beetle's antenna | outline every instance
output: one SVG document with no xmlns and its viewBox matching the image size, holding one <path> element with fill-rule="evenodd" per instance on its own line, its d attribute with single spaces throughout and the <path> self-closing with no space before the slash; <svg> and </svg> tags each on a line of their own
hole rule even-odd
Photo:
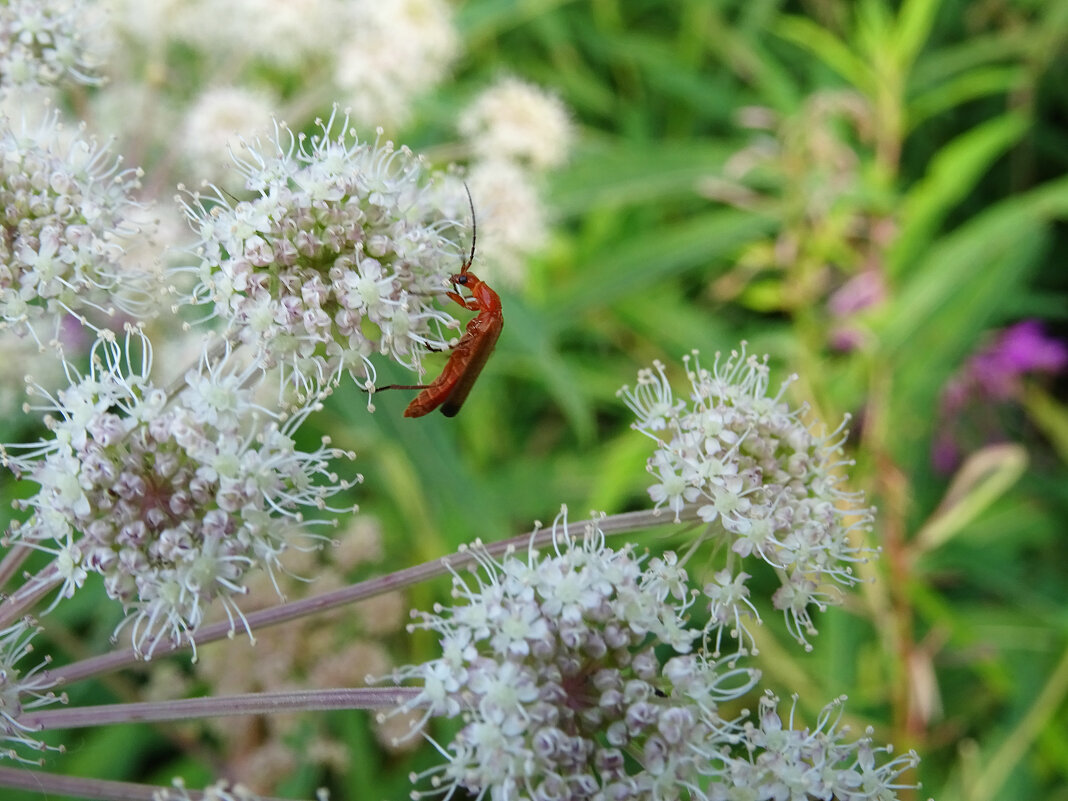
<svg viewBox="0 0 1068 801">
<path fill-rule="evenodd" d="M 463 184 L 468 197 L 471 214 L 472 224 L 472 239 L 470 255 L 461 268 L 461 273 L 466 273 L 472 265 L 477 241 L 477 224 L 472 195 L 465 180 Z"/>
</svg>

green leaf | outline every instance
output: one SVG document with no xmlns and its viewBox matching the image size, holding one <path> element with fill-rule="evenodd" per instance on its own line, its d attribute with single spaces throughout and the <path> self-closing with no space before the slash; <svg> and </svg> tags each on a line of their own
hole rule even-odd
<svg viewBox="0 0 1068 801">
<path fill-rule="evenodd" d="M 490 40 L 509 30 L 517 28 L 566 4 L 569 0 L 524 0 L 520 2 L 513 0 L 483 0 L 482 2 L 461 4 L 456 17 L 457 26 L 464 36 L 469 47 L 475 47 L 484 40 Z"/>
<path fill-rule="evenodd" d="M 781 62 L 769 47 L 763 32 L 771 22 L 771 15 L 756 14 L 755 18 L 740 27 L 735 27 L 718 18 L 708 33 L 706 47 L 752 89 L 760 105 L 765 105 L 788 114 L 799 106 L 802 90 L 798 85 L 797 76 Z M 743 12 L 748 16 L 756 7 L 756 3 L 749 3 Z"/>
<path fill-rule="evenodd" d="M 942 43 L 938 49 L 925 54 L 916 64 L 910 76 L 910 85 L 914 91 L 931 90 L 951 78 L 978 69 L 991 66 L 1003 66 L 1006 61 L 1020 61 L 1022 46 L 1017 38 L 1000 35 L 984 35 L 980 33 L 963 41 Z"/>
<path fill-rule="evenodd" d="M 933 413 L 943 382 L 975 344 L 980 333 L 1001 319 L 1009 299 L 1019 293 L 1044 254 L 1049 240 L 1048 220 L 1068 214 L 1068 179 L 1062 179 L 992 207 L 931 247 L 910 272 L 896 297 L 873 327 L 880 333 L 881 351 L 875 357 L 879 366 L 896 382 L 888 418 L 896 431 L 892 442 L 897 458 L 918 470 L 917 462 L 927 462 L 921 443 L 928 439 L 935 422 Z"/>
<path fill-rule="evenodd" d="M 1006 115 L 990 121 L 963 134 L 942 148 L 932 160 L 925 177 L 911 188 L 904 199 L 901 214 L 901 230 L 889 256 L 889 269 L 892 275 L 906 274 L 914 268 L 922 250 L 928 247 L 936 231 L 952 209 L 970 193 L 992 163 L 1028 131 L 1028 120 L 1022 115 Z"/>
<path fill-rule="evenodd" d="M 508 336 L 515 349 L 511 356 L 513 368 L 543 382 L 550 395 L 557 403 L 581 442 L 587 442 L 592 438 L 594 423 L 591 409 L 578 389 L 580 383 L 567 362 L 562 358 L 553 336 L 553 326 L 546 324 L 545 320 L 517 299 L 508 304 L 507 315 Z"/>
<path fill-rule="evenodd" d="M 894 22 L 890 12 L 883 0 L 862 0 L 854 5 L 856 22 L 849 35 L 855 44 L 855 50 L 863 55 L 867 64 L 878 65 L 875 71 L 880 72 L 888 66 L 892 66 L 896 72 L 896 54 L 894 50 Z"/>
<path fill-rule="evenodd" d="M 866 94 L 873 94 L 877 87 L 877 77 L 871 66 L 850 49 L 848 45 L 821 26 L 805 18 L 793 16 L 787 16 L 774 26 L 774 31 L 777 35 L 819 58 L 825 65 L 836 72 L 843 78 Z"/>
<path fill-rule="evenodd" d="M 1023 67 L 1014 65 L 1005 67 L 995 66 L 984 68 L 976 68 L 918 94 L 908 103 L 907 114 L 908 130 L 913 130 L 926 120 L 955 108 L 964 103 L 991 95 L 1006 94 L 1022 86 L 1028 75 Z"/>
<path fill-rule="evenodd" d="M 1068 466 L 1068 408 L 1047 393 L 1035 387 L 1030 387 L 1026 393 L 1024 403 L 1028 413 L 1052 444 L 1063 462 Z"/>
<path fill-rule="evenodd" d="M 551 201 L 555 213 L 562 216 L 584 214 L 594 208 L 620 208 L 658 203 L 668 199 L 693 198 L 696 182 L 702 174 L 719 174 L 726 159 L 737 149 L 726 143 L 702 141 L 683 140 L 665 147 L 647 143 L 612 142 L 589 145 L 577 158 L 573 166 L 552 180 Z"/>
<path fill-rule="evenodd" d="M 939 547 L 968 526 L 1009 490 L 1023 476 L 1028 464 L 1027 452 L 1022 446 L 1006 443 L 986 447 L 970 455 L 958 471 L 940 506 L 917 534 L 914 543 L 917 553 L 923 553 Z"/>
<path fill-rule="evenodd" d="M 636 432 L 626 432 L 600 451 L 599 468 L 594 474 L 590 494 L 590 507 L 594 509 L 618 509 L 624 507 L 626 500 L 636 492 L 644 492 L 650 481 L 644 471 L 646 462 L 652 451 L 652 442 Z"/>
<path fill-rule="evenodd" d="M 939 352 L 949 345 L 959 353 L 967 350 L 967 342 L 961 342 L 961 333 L 980 330 L 990 318 L 992 311 L 1003 303 L 1006 295 L 1014 291 L 1033 265 L 1035 243 L 1043 239 L 1044 223 L 1033 214 L 1033 204 L 1014 198 L 988 210 L 931 247 L 910 269 L 891 309 L 887 310 L 881 337 L 885 351 L 897 358 L 908 355 L 918 359 L 930 359 L 932 351 Z"/>
<path fill-rule="evenodd" d="M 766 233 L 773 228 L 773 221 L 736 209 L 715 209 L 687 220 L 656 230 L 643 230 L 619 243 L 614 249 L 603 251 L 600 258 L 584 266 L 575 281 L 561 288 L 559 296 L 551 305 L 558 325 L 589 309 L 599 308 L 689 269 L 721 259 L 742 244 Z"/>
<path fill-rule="evenodd" d="M 941 6 L 940 0 L 905 0 L 898 14 L 894 39 L 895 59 L 899 66 L 906 70 L 914 63 L 924 45 L 929 39 L 935 18 Z"/>
</svg>

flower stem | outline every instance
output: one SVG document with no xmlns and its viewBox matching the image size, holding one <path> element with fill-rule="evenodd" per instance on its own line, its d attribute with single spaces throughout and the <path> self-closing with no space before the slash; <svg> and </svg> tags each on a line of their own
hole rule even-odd
<svg viewBox="0 0 1068 801">
<path fill-rule="evenodd" d="M 293 711 L 317 711 L 389 708 L 408 701 L 419 692 L 418 688 L 345 688 L 215 696 L 155 702 L 145 702 L 55 709 L 24 713 L 20 718 L 20 723 L 38 730 L 64 729 L 137 722 L 157 722 Z"/>
<path fill-rule="evenodd" d="M 60 775 L 33 770 L 0 767 L 0 787 L 25 790 L 38 793 L 44 796 L 62 796 L 103 801 L 153 801 L 161 797 L 159 786 Z M 191 801 L 201 801 L 209 796 L 199 791 L 183 790 L 184 796 Z M 258 801 L 286 801 L 277 797 L 255 796 Z M 184 797 L 174 792 L 170 798 Z M 215 794 L 209 797 L 218 799 L 219 795 Z"/>
<path fill-rule="evenodd" d="M 471 563 L 475 560 L 466 549 L 454 554 L 319 595 L 283 604 L 247 614 L 244 619 L 247 631 L 289 621 L 307 615 L 312 615 L 432 579 Z M 120 669 L 141 661 L 131 648 L 78 661 L 49 671 L 43 677 L 57 683 L 68 683 Z M 654 509 L 616 515 L 574 524 L 596 523 L 605 534 L 618 534 L 662 524 L 669 518 Z M 486 546 L 486 550 L 493 555 L 501 554 L 510 548 L 525 547 L 531 544 L 542 545 L 552 540 L 552 530 L 547 529 L 523 534 Z M 192 639 L 198 646 L 235 635 L 235 624 L 229 620 L 202 627 Z M 186 641 L 176 644 L 162 643 L 154 650 L 154 656 L 164 656 L 187 648 L 191 644 Z M 686 508 L 680 519 L 696 519 L 696 508 Z"/>
<path fill-rule="evenodd" d="M 15 575 L 19 568 L 32 553 L 32 549 L 21 543 L 14 543 L 9 549 L 0 563 L 0 589 Z"/>
<path fill-rule="evenodd" d="M 26 581 L 18 590 L 6 597 L 0 605 L 0 629 L 6 628 L 19 618 L 58 585 L 62 583 L 62 577 L 56 567 L 55 563 L 50 563 L 36 575 Z"/>
</svg>

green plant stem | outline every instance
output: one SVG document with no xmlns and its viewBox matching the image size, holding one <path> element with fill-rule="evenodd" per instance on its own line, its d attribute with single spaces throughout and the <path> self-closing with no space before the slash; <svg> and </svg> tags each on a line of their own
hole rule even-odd
<svg viewBox="0 0 1068 801">
<path fill-rule="evenodd" d="M 992 756 L 983 762 L 984 767 L 976 776 L 970 787 L 966 788 L 963 796 L 974 801 L 987 801 L 1000 795 L 1004 784 L 1050 719 L 1062 706 L 1068 693 L 1068 648 L 1065 648 L 1059 661 L 1042 690 L 1037 696 L 1027 712 Z"/>
</svg>

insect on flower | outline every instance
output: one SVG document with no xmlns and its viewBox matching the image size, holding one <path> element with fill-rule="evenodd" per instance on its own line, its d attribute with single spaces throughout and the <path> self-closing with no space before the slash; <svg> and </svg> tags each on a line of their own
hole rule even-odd
<svg viewBox="0 0 1068 801">
<path fill-rule="evenodd" d="M 470 297 L 465 297 L 458 291 L 450 291 L 445 294 L 460 306 L 479 313 L 467 325 L 464 333 L 452 350 L 448 361 L 440 374 L 432 383 L 424 385 L 390 385 L 379 389 L 422 389 L 405 410 L 404 417 L 421 417 L 440 407 L 444 416 L 453 417 L 458 413 L 490 356 L 503 328 L 502 302 L 496 292 L 469 270 L 474 258 L 477 235 L 473 203 L 468 189 L 468 197 L 472 213 L 472 241 L 471 252 L 458 273 L 452 275 L 450 281 L 456 289 L 465 288 L 471 292 Z"/>
</svg>

